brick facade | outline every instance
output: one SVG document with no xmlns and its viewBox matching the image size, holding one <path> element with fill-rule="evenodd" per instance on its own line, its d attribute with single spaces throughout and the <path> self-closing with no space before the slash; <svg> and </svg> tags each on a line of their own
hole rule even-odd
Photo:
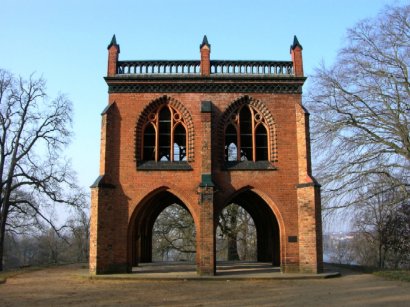
<svg viewBox="0 0 410 307">
<path fill-rule="evenodd" d="M 215 237 L 216 221 L 223 208 L 233 202 L 245 208 L 253 218 L 258 230 L 258 260 L 280 265 L 283 272 L 306 272 L 317 273 L 322 271 L 320 187 L 311 175 L 308 114 L 301 104 L 301 90 L 305 79 L 303 75 L 302 48 L 296 38 L 290 50 L 292 61 L 214 61 L 210 59 L 211 47 L 205 36 L 200 48 L 200 61 L 119 61 L 120 48 L 114 37 L 108 48 L 108 67 L 106 81 L 109 87 L 109 104 L 102 114 L 100 175 L 92 186 L 90 264 L 90 273 L 97 274 L 127 272 L 139 262 L 152 261 L 152 228 L 158 214 L 169 205 L 177 203 L 185 207 L 191 214 L 195 223 L 197 246 L 196 258 L 198 274 L 215 275 Z M 183 125 L 186 135 L 185 158 L 181 161 L 148 161 L 144 156 L 149 139 L 145 135 L 148 123 L 157 121 L 155 111 L 165 106 L 169 107 L 173 123 Z M 227 161 L 225 146 L 227 121 L 232 121 L 243 105 L 252 112 L 252 144 L 248 152 L 248 161 Z M 263 125 L 266 135 L 255 132 L 258 125 Z M 154 149 L 157 157 L 160 144 L 157 137 Z M 261 136 L 264 145 L 257 145 Z M 246 147 L 240 141 L 236 145 Z M 244 154 L 238 149 L 238 156 Z"/>
</svg>

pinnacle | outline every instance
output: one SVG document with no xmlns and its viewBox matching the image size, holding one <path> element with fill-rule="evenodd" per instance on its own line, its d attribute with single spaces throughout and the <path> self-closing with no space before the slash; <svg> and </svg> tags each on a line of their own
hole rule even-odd
<svg viewBox="0 0 410 307">
<path fill-rule="evenodd" d="M 107 48 L 108 49 L 109 49 L 113 46 L 117 46 L 119 50 L 119 45 L 117 43 L 115 34 L 114 34 L 110 43 Z"/>
<path fill-rule="evenodd" d="M 207 36 L 205 35 L 204 34 L 203 40 L 200 46 L 200 49 L 204 47 L 205 45 L 209 47 L 211 46 L 208 42 Z"/>
<path fill-rule="evenodd" d="M 303 49 L 302 45 L 299 42 L 296 35 L 294 35 L 293 45 L 292 43 L 291 48 L 291 50 L 293 50 L 297 47 L 300 47 L 298 48 Z"/>
</svg>

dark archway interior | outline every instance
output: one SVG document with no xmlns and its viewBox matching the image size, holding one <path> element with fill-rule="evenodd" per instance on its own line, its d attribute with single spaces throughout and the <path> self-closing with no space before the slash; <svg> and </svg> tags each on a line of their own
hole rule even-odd
<svg viewBox="0 0 410 307">
<path fill-rule="evenodd" d="M 235 196 L 228 204 L 234 203 L 244 208 L 250 215 L 254 221 L 257 233 L 257 261 L 264 262 L 271 262 L 275 266 L 280 266 L 280 237 L 279 226 L 276 218 L 270 207 L 268 205 L 260 196 L 250 190 L 247 190 Z"/>
<path fill-rule="evenodd" d="M 236 195 L 228 204 L 234 203 L 245 209 L 253 219 L 256 228 L 257 236 L 257 261 L 264 262 L 269 262 L 276 266 L 280 266 L 280 239 L 279 226 L 276 218 L 268 204 L 259 196 L 250 190 L 246 190 Z M 132 231 L 130 261 L 131 266 L 136 266 L 140 263 L 148 262 L 152 262 L 152 245 L 153 227 L 155 222 L 162 211 L 169 206 L 177 204 L 189 211 L 182 201 L 172 193 L 165 190 L 157 193 L 142 204 L 136 213 Z"/>
<path fill-rule="evenodd" d="M 181 200 L 173 194 L 167 191 L 160 191 L 143 204 L 141 208 L 137 212 L 134 223 L 134 227 L 132 235 L 131 265 L 136 267 L 139 263 L 148 262 L 152 262 L 152 233 L 154 224 L 157 218 L 162 211 L 169 206 L 176 204 L 184 208 L 189 212 L 187 208 Z"/>
</svg>

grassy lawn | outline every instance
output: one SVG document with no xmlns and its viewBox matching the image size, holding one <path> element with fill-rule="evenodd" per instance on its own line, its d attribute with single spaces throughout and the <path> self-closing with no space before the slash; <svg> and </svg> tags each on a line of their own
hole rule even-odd
<svg viewBox="0 0 410 307">
<path fill-rule="evenodd" d="M 408 282 L 410 282 L 410 271 L 408 270 L 390 270 L 380 271 L 376 268 L 361 266 L 357 265 L 341 264 L 331 264 L 334 266 L 364 273 L 371 273 L 375 275 L 376 276 L 382 277 L 386 279 L 403 281 Z"/>
<path fill-rule="evenodd" d="M 374 272 L 373 274 L 377 276 L 383 277 L 387 279 L 404 281 L 406 282 L 410 282 L 410 271 L 398 270 L 396 271 L 382 271 Z"/>
</svg>

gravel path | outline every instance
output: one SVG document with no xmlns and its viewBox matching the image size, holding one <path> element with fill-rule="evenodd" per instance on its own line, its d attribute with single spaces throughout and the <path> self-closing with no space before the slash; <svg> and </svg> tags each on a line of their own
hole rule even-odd
<svg viewBox="0 0 410 307">
<path fill-rule="evenodd" d="M 312 280 L 272 280 L 250 281 L 183 281 L 93 280 L 79 277 L 88 270 L 78 265 L 71 265 L 46 269 L 22 274 L 9 278 L 5 284 L 0 284 L 0 306 L 112 306 L 116 305 L 137 306 L 410 306 L 410 283 L 386 280 L 372 275 L 343 270 L 340 278 Z"/>
</svg>

